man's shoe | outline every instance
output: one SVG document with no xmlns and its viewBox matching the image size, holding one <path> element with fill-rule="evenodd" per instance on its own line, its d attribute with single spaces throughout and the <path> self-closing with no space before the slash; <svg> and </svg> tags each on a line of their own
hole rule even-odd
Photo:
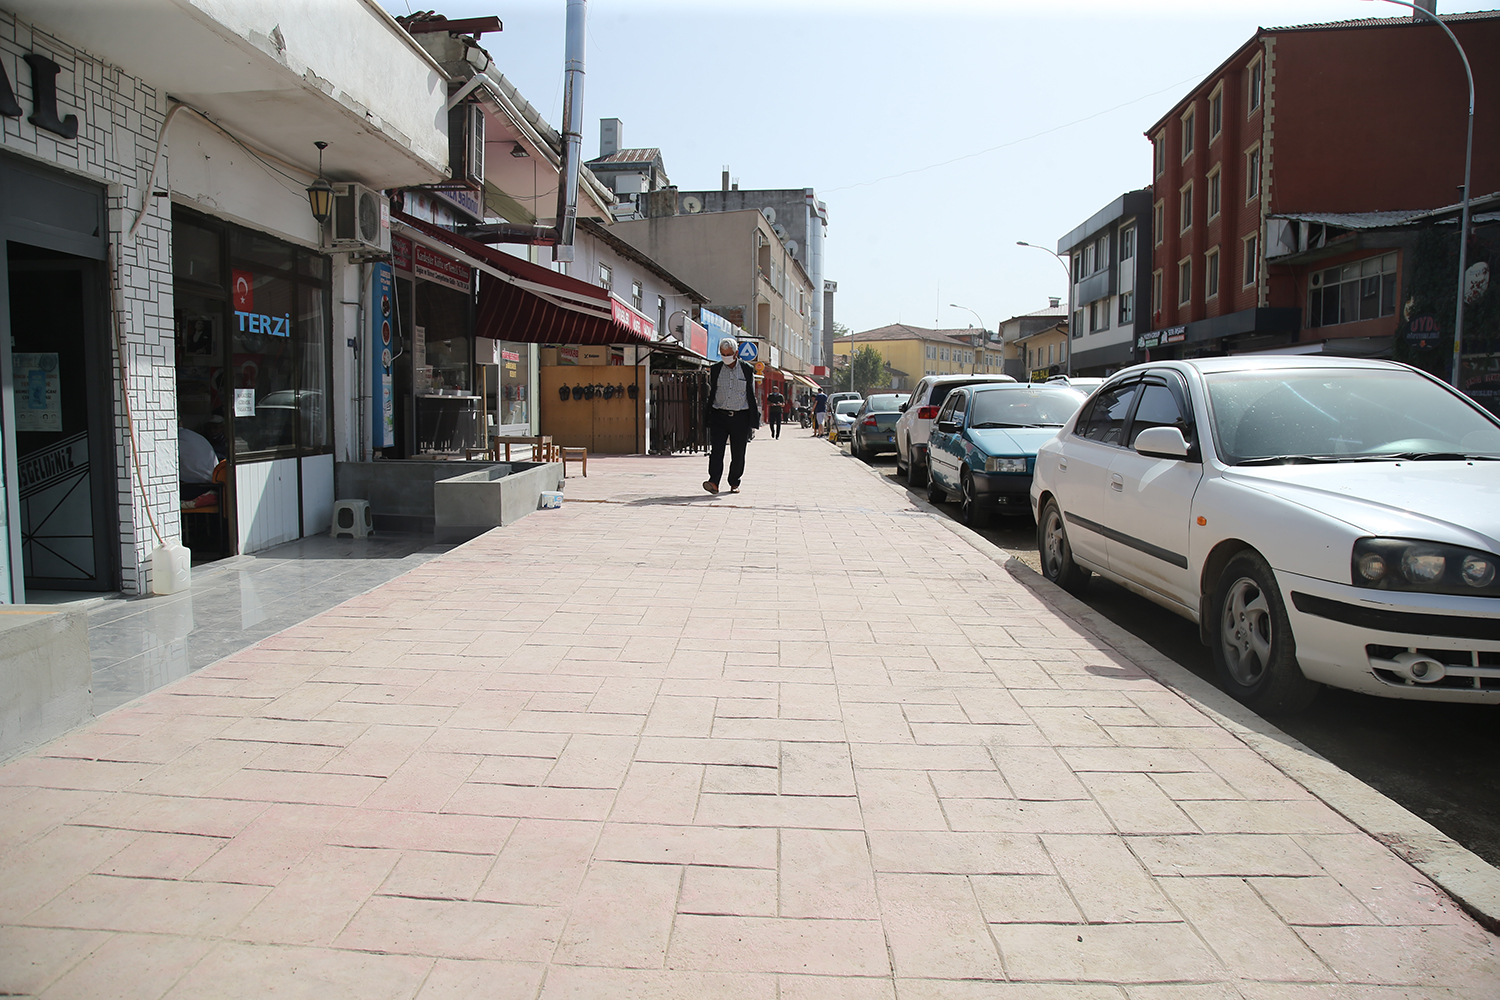
<svg viewBox="0 0 1500 1000">
<path fill-rule="evenodd" d="M 712 494 L 717 494 L 719 491 L 719 485 L 711 480 L 705 480 L 702 485 L 706 491 Z"/>
<path fill-rule="evenodd" d="M 729 491 L 731 494 L 735 494 L 739 493 L 739 485 L 731 485 Z"/>
</svg>

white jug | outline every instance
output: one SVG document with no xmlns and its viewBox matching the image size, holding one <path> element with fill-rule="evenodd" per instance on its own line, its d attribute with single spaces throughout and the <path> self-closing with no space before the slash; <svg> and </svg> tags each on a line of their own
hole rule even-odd
<svg viewBox="0 0 1500 1000">
<path fill-rule="evenodd" d="M 191 582 L 191 550 L 175 541 L 167 541 L 153 550 L 151 557 L 151 590 L 154 595 L 170 595 L 188 590 Z"/>
</svg>

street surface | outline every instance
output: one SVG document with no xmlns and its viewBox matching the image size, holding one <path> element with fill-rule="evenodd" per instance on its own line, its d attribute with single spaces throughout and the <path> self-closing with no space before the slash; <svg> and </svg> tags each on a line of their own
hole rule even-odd
<svg viewBox="0 0 1500 1000">
<path fill-rule="evenodd" d="M 1301 715 L 1275 718 L 1276 726 L 1429 822 L 1492 864 L 1500 866 L 1500 767 L 1500 721 L 1493 707 L 1406 702 L 1325 688 L 1311 708 Z M 1143 598 L 1095 576 L 1081 600 L 1179 664 L 1211 682 L 1215 678 L 1211 651 L 1200 642 L 1197 626 Z M 1029 518 L 993 518 L 982 535 L 1040 573 L 1034 522 Z M 896 475 L 894 457 L 881 456 L 872 464 L 895 483 L 904 486 L 904 478 Z M 950 516 L 956 516 L 957 505 L 941 505 Z M 913 498 L 925 499 L 925 491 L 911 491 Z"/>
</svg>

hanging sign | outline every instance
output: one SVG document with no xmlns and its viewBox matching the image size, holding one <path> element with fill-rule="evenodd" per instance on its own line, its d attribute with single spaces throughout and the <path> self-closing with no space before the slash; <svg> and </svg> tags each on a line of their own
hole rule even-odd
<svg viewBox="0 0 1500 1000">
<path fill-rule="evenodd" d="M 471 270 L 467 265 L 437 252 L 417 242 L 413 247 L 413 271 L 416 277 L 435 282 L 466 293 L 471 290 Z"/>
<path fill-rule="evenodd" d="M 391 239 L 392 245 L 392 263 L 396 271 L 408 274 L 412 272 L 413 260 L 412 241 L 404 237 L 393 235 Z"/>
<path fill-rule="evenodd" d="M 372 370 L 372 448 L 384 448 L 394 446 L 394 426 L 392 380 L 393 326 L 395 321 L 393 276 L 391 265 L 382 262 L 372 265 L 371 299 L 374 307 L 371 311 L 373 324 L 370 355 Z"/>
<path fill-rule="evenodd" d="M 17 353 L 12 356 L 15 382 L 16 430 L 20 432 L 60 432 L 62 428 L 60 394 L 59 354 L 55 353 Z"/>
<path fill-rule="evenodd" d="M 614 322 L 627 329 L 636 335 L 647 340 L 654 339 L 654 330 L 655 324 L 650 320 L 617 297 L 611 296 L 612 317 Z"/>
</svg>

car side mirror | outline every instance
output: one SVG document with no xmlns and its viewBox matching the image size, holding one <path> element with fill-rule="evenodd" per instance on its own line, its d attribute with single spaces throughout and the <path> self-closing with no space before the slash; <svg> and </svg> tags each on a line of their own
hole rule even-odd
<svg viewBox="0 0 1500 1000">
<path fill-rule="evenodd" d="M 904 403 L 899 406 L 898 411 L 902 413 L 906 412 L 909 406 L 909 403 Z"/>
<path fill-rule="evenodd" d="M 954 420 L 940 420 L 935 424 L 937 431 L 949 433 L 955 432 L 959 429 L 959 425 Z"/>
<path fill-rule="evenodd" d="M 1134 446 L 1136 452 L 1146 457 L 1180 460 L 1185 460 L 1188 454 L 1188 445 L 1180 429 L 1174 426 L 1161 426 L 1145 429 L 1136 438 Z"/>
</svg>

